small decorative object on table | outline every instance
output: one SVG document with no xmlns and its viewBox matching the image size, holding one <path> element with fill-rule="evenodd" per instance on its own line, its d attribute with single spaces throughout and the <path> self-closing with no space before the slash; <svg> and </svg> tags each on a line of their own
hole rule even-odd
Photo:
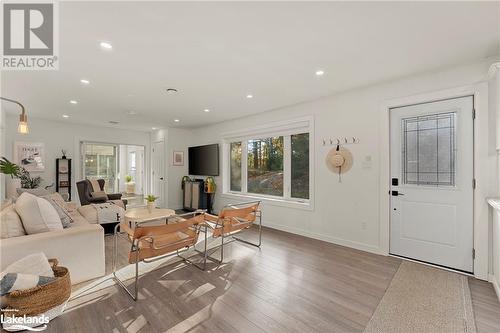
<svg viewBox="0 0 500 333">
<path fill-rule="evenodd" d="M 151 194 L 146 197 L 147 203 L 147 208 L 150 213 L 152 212 L 155 207 L 155 201 L 159 198 Z"/>
</svg>

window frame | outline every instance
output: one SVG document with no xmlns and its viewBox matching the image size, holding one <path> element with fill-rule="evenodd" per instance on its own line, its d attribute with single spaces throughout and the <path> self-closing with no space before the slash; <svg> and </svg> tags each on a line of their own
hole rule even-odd
<svg viewBox="0 0 500 333">
<path fill-rule="evenodd" d="M 312 117 L 306 117 L 279 122 L 276 122 L 265 125 L 236 132 L 226 133 L 223 137 L 223 189 L 222 196 L 227 198 L 238 199 L 259 199 L 272 205 L 282 206 L 310 210 L 314 210 L 314 122 Z M 247 182 L 248 168 L 248 140 L 255 139 L 259 139 L 282 136 L 284 149 L 283 156 L 283 196 L 277 196 L 262 194 L 248 192 Z M 291 162 L 292 158 L 291 145 L 291 136 L 296 134 L 309 133 L 309 199 L 297 198 L 291 197 Z M 231 176 L 230 145 L 235 142 L 242 142 L 241 171 L 241 191 L 232 191 L 230 188 Z"/>
</svg>

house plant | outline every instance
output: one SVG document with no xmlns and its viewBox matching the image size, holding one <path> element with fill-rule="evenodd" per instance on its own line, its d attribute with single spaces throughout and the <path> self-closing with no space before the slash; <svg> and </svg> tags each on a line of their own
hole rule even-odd
<svg viewBox="0 0 500 333">
<path fill-rule="evenodd" d="M 147 208 L 150 213 L 152 212 L 155 207 L 155 201 L 159 198 L 151 194 L 148 194 L 146 198 L 147 204 Z"/>
<path fill-rule="evenodd" d="M 21 169 L 17 164 L 10 162 L 7 158 L 3 157 L 0 160 L 0 173 L 11 176 L 6 180 L 6 198 L 17 198 L 17 188 L 21 188 L 21 181 L 20 177 Z"/>
<path fill-rule="evenodd" d="M 20 171 L 18 176 L 20 180 L 21 184 L 21 187 L 25 189 L 34 189 L 39 187 L 42 180 L 43 179 L 39 176 L 35 177 L 31 177 L 29 171 L 24 168 L 20 168 Z"/>
<path fill-rule="evenodd" d="M 135 192 L 135 182 L 133 182 L 133 177 L 129 175 L 127 175 L 125 176 L 126 188 L 126 192 L 129 194 L 134 194 Z"/>
</svg>

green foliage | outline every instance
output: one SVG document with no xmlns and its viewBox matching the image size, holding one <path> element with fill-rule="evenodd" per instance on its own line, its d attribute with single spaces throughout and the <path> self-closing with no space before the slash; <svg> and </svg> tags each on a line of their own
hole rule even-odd
<svg viewBox="0 0 500 333">
<path fill-rule="evenodd" d="M 291 148 L 292 152 L 291 157 L 291 193 L 292 197 L 297 198 L 309 199 L 309 134 L 307 133 L 292 135 L 291 138 Z"/>
<path fill-rule="evenodd" d="M 284 141 L 282 136 L 277 137 L 273 137 L 248 141 L 248 169 L 250 170 L 263 172 L 276 171 L 283 171 L 283 159 Z"/>
<path fill-rule="evenodd" d="M 3 157 L 0 160 L 0 173 L 6 174 L 11 176 L 11 178 L 18 178 L 20 173 L 20 168 L 17 164 L 10 162 L 7 158 Z"/>
<path fill-rule="evenodd" d="M 147 195 L 146 198 L 147 202 L 154 202 L 159 198 L 151 194 Z"/>
<path fill-rule="evenodd" d="M 39 176 L 32 178 L 30 174 L 25 168 L 21 168 L 20 171 L 19 177 L 21 181 L 21 187 L 27 189 L 34 189 L 39 187 L 41 183 L 42 179 L 40 176 Z"/>
<path fill-rule="evenodd" d="M 132 176 L 128 175 L 126 175 L 125 178 L 126 183 L 130 183 L 133 179 Z"/>
</svg>

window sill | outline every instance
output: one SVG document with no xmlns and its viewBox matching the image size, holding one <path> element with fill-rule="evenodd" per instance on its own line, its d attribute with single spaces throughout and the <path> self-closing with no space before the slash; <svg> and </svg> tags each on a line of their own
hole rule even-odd
<svg viewBox="0 0 500 333">
<path fill-rule="evenodd" d="M 228 192 L 221 194 L 222 199 L 223 198 L 241 200 L 259 200 L 268 205 L 275 206 L 292 208 L 296 209 L 307 210 L 311 211 L 314 209 L 314 205 L 310 200 L 302 202 L 293 200 L 288 200 L 279 198 L 275 198 L 263 196 L 247 194 L 243 194 Z"/>
</svg>

